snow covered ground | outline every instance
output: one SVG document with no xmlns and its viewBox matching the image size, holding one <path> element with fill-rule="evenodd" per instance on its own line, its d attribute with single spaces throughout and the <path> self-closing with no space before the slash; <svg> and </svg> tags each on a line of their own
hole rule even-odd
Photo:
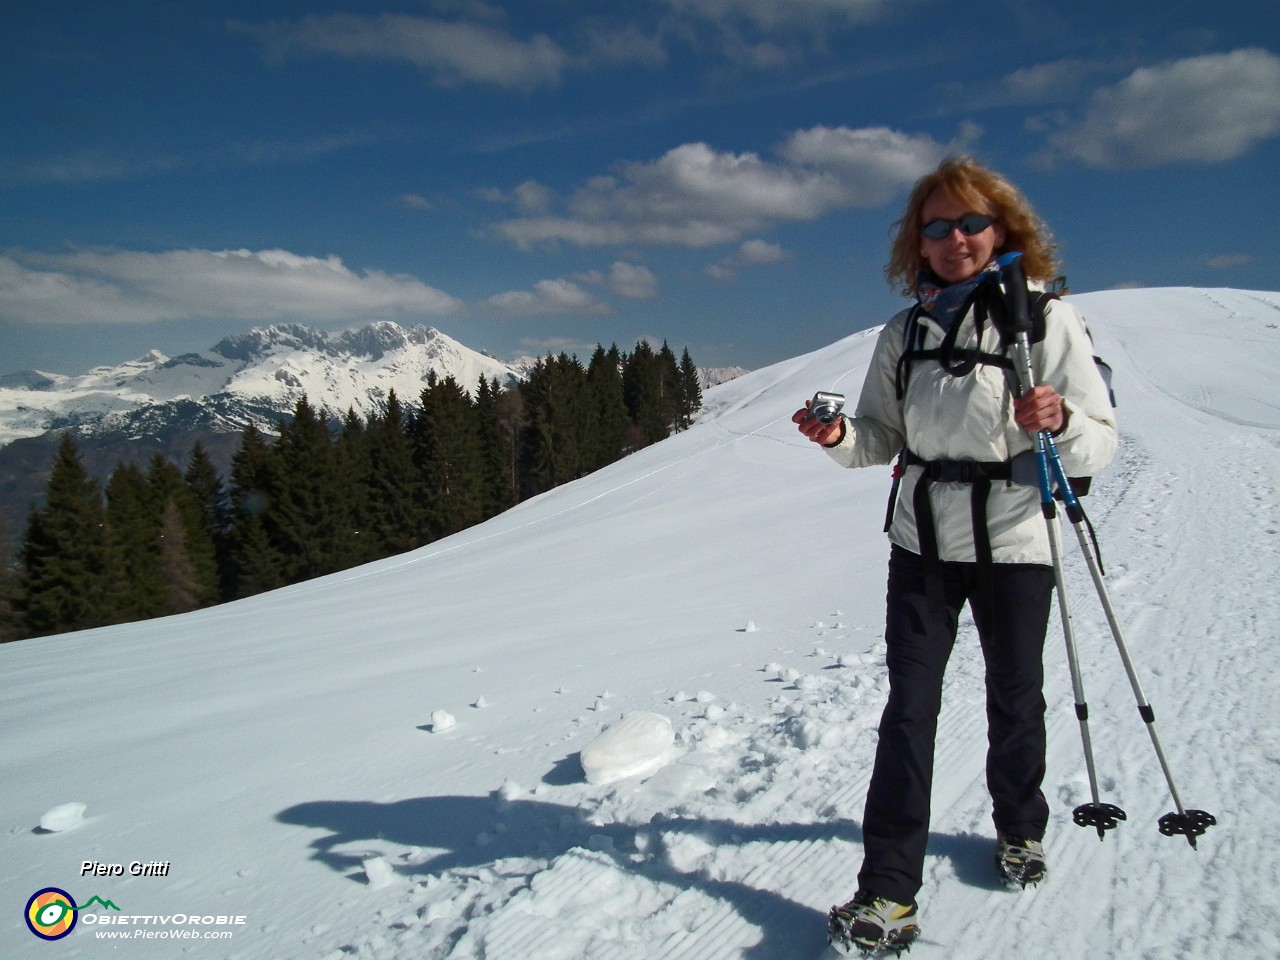
<svg viewBox="0 0 1280 960">
<path fill-rule="evenodd" d="M 124 957 L 624 960 L 824 957 L 824 912 L 853 893 L 860 852 L 859 818 L 885 685 L 881 634 L 887 545 L 881 530 L 889 470 L 841 471 L 795 433 L 789 414 L 818 388 L 857 393 L 875 338 L 866 332 L 713 389 L 694 429 L 441 543 L 356 570 L 191 616 L 0 646 L 0 957 Z M 1064 542 L 1103 798 L 1129 815 L 1104 841 L 1071 823 L 1070 809 L 1089 798 L 1060 630 L 1049 641 L 1051 878 L 1036 889 L 1010 893 L 994 881 L 985 783 L 981 656 L 966 622 L 948 674 L 917 960 L 1039 955 L 1051 960 L 1267 958 L 1280 954 L 1280 403 L 1280 293 L 1182 289 L 1112 292 L 1075 297 L 1115 373 L 1123 448 L 1086 503 L 1101 540 L 1110 589 L 1185 804 L 1218 816 L 1195 850 L 1155 826 L 1173 804 L 1070 531 Z M 41 943 L 24 924 L 24 904 L 44 887 L 62 888 L 84 907 L 66 939 Z M 588 783 L 578 753 L 624 715 L 630 725 L 593 752 Z"/>
</svg>

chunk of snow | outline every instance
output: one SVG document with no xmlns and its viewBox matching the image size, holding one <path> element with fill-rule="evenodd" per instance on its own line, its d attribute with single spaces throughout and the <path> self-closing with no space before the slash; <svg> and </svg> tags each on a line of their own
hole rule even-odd
<svg viewBox="0 0 1280 960">
<path fill-rule="evenodd" d="M 514 801 L 528 793 L 524 788 L 515 782 L 506 778 L 495 794 L 502 800 L 509 802 Z"/>
<path fill-rule="evenodd" d="M 381 889 L 393 885 L 395 878 L 395 873 L 390 863 L 383 856 L 376 856 L 362 861 L 362 865 L 370 887 L 376 889 Z"/>
<path fill-rule="evenodd" d="M 41 830 L 52 833 L 61 832 L 74 828 L 83 822 L 87 806 L 84 802 L 70 802 L 53 807 L 42 815 L 39 821 L 39 826 Z"/>
<path fill-rule="evenodd" d="M 580 751 L 580 761 L 588 783 L 599 785 L 634 776 L 649 777 L 672 759 L 675 738 L 671 722 L 667 717 L 656 713 L 636 712 L 625 716 L 604 728 L 602 732 Z"/>
<path fill-rule="evenodd" d="M 453 728 L 456 724 L 456 718 L 451 714 L 444 710 L 434 710 L 431 715 L 431 732 L 436 733 L 442 732 Z"/>
</svg>

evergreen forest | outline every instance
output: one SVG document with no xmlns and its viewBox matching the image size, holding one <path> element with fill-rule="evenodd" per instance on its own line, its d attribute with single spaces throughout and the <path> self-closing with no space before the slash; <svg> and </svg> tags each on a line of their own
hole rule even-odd
<svg viewBox="0 0 1280 960">
<path fill-rule="evenodd" d="M 47 483 L 43 504 L 32 510 L 14 546 L 4 542 L 13 534 L 0 528 L 0 556 L 15 558 L 0 567 L 0 640 L 21 639 L 175 614 L 249 596 L 420 547 L 487 519 L 530 497 L 591 472 L 689 426 L 702 403 L 697 370 L 686 349 L 679 360 L 665 342 L 658 351 L 642 340 L 630 354 L 598 346 L 587 364 L 563 353 L 538 360 L 525 381 L 510 390 L 483 379 L 471 393 L 451 377 L 430 376 L 414 406 L 389 393 L 379 412 L 363 420 L 353 412 L 337 423 L 303 397 L 273 435 L 251 425 L 244 430 L 227 476 L 222 476 L 200 445 L 182 467 L 157 454 L 145 468 L 120 463 L 103 484 L 87 475 L 72 434 L 63 434 Z"/>
</svg>

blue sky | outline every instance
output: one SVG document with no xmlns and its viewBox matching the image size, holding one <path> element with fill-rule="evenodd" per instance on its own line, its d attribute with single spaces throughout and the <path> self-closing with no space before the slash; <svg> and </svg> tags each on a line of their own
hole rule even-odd
<svg viewBox="0 0 1280 960">
<path fill-rule="evenodd" d="M 70 374 L 158 349 L 170 354 L 206 348 L 228 334 L 284 321 L 335 330 L 379 319 L 428 324 L 503 358 L 665 338 L 704 365 L 764 366 L 885 320 L 901 304 L 882 279 L 889 233 L 911 183 L 949 152 L 970 151 L 1016 180 L 1055 231 L 1073 291 L 1180 285 L 1280 290 L 1280 9 L 1272 2 L 944 2 L 933 0 L 426 0 L 396 2 L 47 0 L 7 12 L 0 54 L 0 373 L 29 367 Z"/>
</svg>

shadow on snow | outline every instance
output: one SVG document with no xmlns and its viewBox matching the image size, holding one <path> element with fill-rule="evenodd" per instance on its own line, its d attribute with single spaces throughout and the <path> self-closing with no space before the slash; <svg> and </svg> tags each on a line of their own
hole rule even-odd
<svg viewBox="0 0 1280 960">
<path fill-rule="evenodd" d="M 731 821 L 658 816 L 645 825 L 590 822 L 586 810 L 533 799 L 508 800 L 492 795 L 423 797 L 388 803 L 361 801 L 319 801 L 300 804 L 282 811 L 276 818 L 282 823 L 328 831 L 312 842 L 313 858 L 354 879 L 363 880 L 362 860 L 389 843 L 436 852 L 423 862 L 396 865 L 401 876 L 426 876 L 456 869 L 477 868 L 515 857 L 550 861 L 579 847 L 606 854 L 621 872 L 680 889 L 697 891 L 728 904 L 741 918 L 761 930 L 761 941 L 742 954 L 748 960 L 767 960 L 818 955 L 825 946 L 825 911 L 798 903 L 773 891 L 675 868 L 663 851 L 662 837 L 691 835 L 713 847 L 832 840 L 861 845 L 861 828 L 854 822 L 745 824 Z M 961 882 L 989 889 L 1000 888 L 990 864 L 991 840 L 974 835 L 947 835 L 931 834 L 930 854 L 951 859 Z M 857 852 L 852 850 L 847 870 L 833 879 L 831 904 L 848 899 L 856 886 Z M 653 844 L 642 857 L 637 855 L 637 834 L 646 834 Z M 775 862 L 766 853 L 753 862 Z"/>
</svg>

